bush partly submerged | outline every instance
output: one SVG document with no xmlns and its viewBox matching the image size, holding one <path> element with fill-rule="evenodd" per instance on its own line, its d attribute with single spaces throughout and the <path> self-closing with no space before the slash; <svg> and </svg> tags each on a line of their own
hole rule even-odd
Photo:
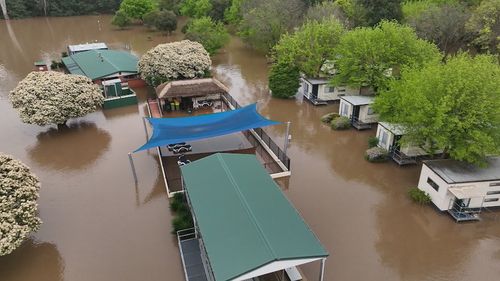
<svg viewBox="0 0 500 281">
<path fill-rule="evenodd" d="M 172 228 L 173 228 L 172 232 L 174 235 L 177 231 L 193 227 L 193 222 L 189 207 L 186 199 L 184 193 L 176 193 L 170 202 L 170 208 L 174 214 L 174 217 L 172 221 Z"/>
<path fill-rule="evenodd" d="M 388 151 L 385 149 L 378 147 L 373 147 L 366 150 L 365 155 L 365 159 L 369 161 L 370 162 L 383 162 L 387 160 L 388 158 Z"/>
<path fill-rule="evenodd" d="M 339 117 L 339 114 L 337 113 L 330 113 L 323 115 L 320 120 L 324 123 L 331 123 L 331 121 L 335 118 Z"/>
<path fill-rule="evenodd" d="M 344 116 L 340 116 L 332 119 L 330 125 L 332 129 L 337 130 L 344 130 L 349 129 L 351 125 L 350 122 L 349 118 L 348 118 Z"/>
<path fill-rule="evenodd" d="M 417 203 L 423 205 L 429 204 L 431 201 L 429 194 L 424 191 L 421 190 L 416 187 L 412 187 L 408 192 L 409 195 L 412 200 Z"/>
</svg>

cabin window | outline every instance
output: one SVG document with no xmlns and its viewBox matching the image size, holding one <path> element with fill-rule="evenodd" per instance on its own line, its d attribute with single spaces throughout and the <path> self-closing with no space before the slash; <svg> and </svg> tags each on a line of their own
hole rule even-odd
<svg viewBox="0 0 500 281">
<path fill-rule="evenodd" d="M 499 201 L 499 198 L 486 198 L 485 197 L 484 202 L 494 202 Z"/>
<path fill-rule="evenodd" d="M 375 114 L 375 113 L 372 107 L 369 107 L 368 109 L 368 113 L 366 114 L 371 115 Z"/>
<path fill-rule="evenodd" d="M 337 91 L 340 92 L 345 92 L 346 90 L 346 88 L 344 87 L 337 87 Z"/>
<path fill-rule="evenodd" d="M 439 185 L 432 180 L 432 179 L 428 177 L 427 182 L 434 190 L 439 191 Z"/>
<path fill-rule="evenodd" d="M 495 195 L 500 194 L 500 191 L 489 191 L 485 194 L 490 195 Z"/>
<path fill-rule="evenodd" d="M 348 104 L 344 103 L 342 103 L 341 106 L 341 116 L 347 116 L 348 114 Z"/>
<path fill-rule="evenodd" d="M 490 183 L 489 186 L 500 186 L 500 182 L 496 182 L 494 183 Z"/>
<path fill-rule="evenodd" d="M 335 91 L 335 87 L 333 86 L 327 86 L 326 85 L 325 90 L 327 93 L 331 93 Z"/>
<path fill-rule="evenodd" d="M 385 147 L 387 143 L 388 139 L 388 134 L 385 130 L 381 130 L 380 137 L 380 144 Z"/>
<path fill-rule="evenodd" d="M 304 93 L 308 93 L 309 91 L 309 85 L 306 81 L 304 84 Z"/>
</svg>

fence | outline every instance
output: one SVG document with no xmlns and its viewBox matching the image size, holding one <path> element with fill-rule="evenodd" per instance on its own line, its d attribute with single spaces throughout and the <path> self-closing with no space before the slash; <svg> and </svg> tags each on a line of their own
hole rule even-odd
<svg viewBox="0 0 500 281">
<path fill-rule="evenodd" d="M 262 128 L 253 129 L 254 131 L 263 141 L 278 158 L 287 168 L 289 171 L 290 169 L 290 159 L 284 152 L 271 138 Z M 224 93 L 223 96 L 229 104 L 230 104 L 236 109 L 241 108 L 241 107 L 237 101 L 228 93 Z"/>
</svg>

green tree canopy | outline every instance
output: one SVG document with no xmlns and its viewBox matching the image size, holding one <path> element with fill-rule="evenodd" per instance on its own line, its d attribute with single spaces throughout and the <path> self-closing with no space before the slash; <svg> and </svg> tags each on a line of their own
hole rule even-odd
<svg viewBox="0 0 500 281">
<path fill-rule="evenodd" d="M 231 24 L 239 24 L 243 17 L 241 11 L 242 4 L 244 0 L 231 0 L 230 6 L 226 9 L 224 13 L 224 17 L 225 21 Z"/>
<path fill-rule="evenodd" d="M 389 81 L 399 77 L 399 71 L 402 67 L 407 66 L 418 68 L 428 62 L 439 60 L 441 56 L 437 47 L 433 44 L 418 38 L 413 29 L 407 26 L 403 26 L 394 22 L 383 21 L 374 28 L 368 27 L 360 27 L 346 33 L 341 39 L 336 51 L 336 56 L 335 65 L 338 72 L 334 77 L 332 82 L 336 85 L 346 85 L 354 87 L 371 87 L 375 90 L 386 87 Z"/>
<path fill-rule="evenodd" d="M 327 61 L 335 58 L 335 54 L 334 50 L 345 30 L 340 22 L 336 18 L 331 18 L 321 22 L 315 21 L 306 22 L 299 30 L 291 34 L 284 34 L 274 49 L 275 60 L 297 66 L 300 71 L 311 77 L 319 77 L 321 66 Z"/>
<path fill-rule="evenodd" d="M 177 17 L 173 11 L 165 10 L 155 10 L 146 14 L 145 14 L 143 18 L 144 24 L 151 28 L 155 28 L 155 29 L 169 33 L 176 30 L 177 26 Z"/>
<path fill-rule="evenodd" d="M 142 20 L 144 16 L 145 15 L 150 12 L 156 9 L 156 4 L 157 3 L 152 0 L 123 0 L 123 1 L 120 6 L 119 10 L 123 12 L 126 16 L 133 19 Z"/>
<path fill-rule="evenodd" d="M 351 26 L 351 22 L 349 19 L 350 16 L 344 9 L 337 1 L 333 2 L 334 1 L 324 1 L 313 6 L 309 7 L 305 16 L 305 20 L 311 20 L 322 21 L 326 19 L 335 18 L 339 20 L 343 25 L 347 27 Z"/>
<path fill-rule="evenodd" d="M 451 158 L 476 164 L 484 163 L 484 158 L 488 155 L 500 153 L 500 67 L 496 57 L 487 55 L 479 55 L 474 58 L 467 54 L 463 53 L 449 59 L 446 64 L 436 63 L 429 64 L 420 69 L 414 68 L 408 68 L 403 71 L 401 80 L 391 82 L 389 89 L 380 93 L 375 102 L 375 108 L 382 120 L 397 123 L 403 126 L 407 130 L 402 142 L 417 144 L 432 153 L 439 149 L 443 149 Z"/>
<path fill-rule="evenodd" d="M 186 30 L 186 38 L 192 41 L 200 42 L 208 52 L 212 55 L 214 54 L 227 43 L 229 39 L 229 35 L 227 31 L 222 23 L 213 21 L 210 17 L 204 17 L 192 20 L 189 23 Z"/>
<path fill-rule="evenodd" d="M 272 96 L 279 98 L 290 98 L 296 95 L 297 91 L 299 87 L 299 80 L 300 76 L 298 68 L 293 65 L 286 63 L 282 62 L 278 62 L 271 67 L 269 75 L 269 89 L 271 90 Z"/>
<path fill-rule="evenodd" d="M 195 18 L 199 18 L 205 16 L 209 15 L 208 14 L 212 9 L 212 4 L 210 0 L 184 0 L 180 5 L 180 13 L 185 16 L 187 16 Z"/>
<path fill-rule="evenodd" d="M 377 24 L 384 19 L 389 20 L 400 20 L 402 16 L 401 4 L 402 0 L 354 0 L 355 5 L 355 9 L 359 10 L 359 15 L 356 16 L 362 16 L 361 22 L 369 26 L 373 26 Z"/>
<path fill-rule="evenodd" d="M 119 10 L 115 13 L 111 23 L 116 26 L 120 28 L 124 28 L 125 26 L 129 25 L 131 21 L 130 19 L 123 11 Z"/>
<path fill-rule="evenodd" d="M 483 0 L 474 12 L 466 26 L 469 31 L 475 33 L 477 37 L 473 40 L 473 44 L 483 51 L 488 51 L 492 53 L 497 53 L 500 48 L 500 0 Z"/>
</svg>

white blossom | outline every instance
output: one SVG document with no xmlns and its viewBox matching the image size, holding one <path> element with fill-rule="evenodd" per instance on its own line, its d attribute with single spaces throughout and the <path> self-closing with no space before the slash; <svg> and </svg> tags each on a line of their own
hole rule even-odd
<svg viewBox="0 0 500 281">
<path fill-rule="evenodd" d="M 138 68 L 141 74 L 141 78 L 154 86 L 162 82 L 173 80 L 198 78 L 204 76 L 206 71 L 211 67 L 211 60 L 209 54 L 200 43 L 187 40 L 157 45 L 142 56 L 138 63 Z"/>
<path fill-rule="evenodd" d="M 99 86 L 95 85 L 89 78 L 78 75 L 73 75 L 50 71 L 44 72 L 32 72 L 17 85 L 11 92 L 9 96 L 13 107 L 17 109 L 23 122 L 42 126 L 50 124 L 64 124 L 68 119 L 72 118 L 81 117 L 87 114 L 95 111 L 102 105 L 104 98 Z"/>
<path fill-rule="evenodd" d="M 36 201 L 39 197 L 38 193 L 40 186 L 38 178 L 30 172 L 29 168 L 25 164 L 6 155 L 0 153 L 0 256 L 9 254 L 17 248 L 29 235 L 33 231 L 37 231 L 42 221 L 37 216 L 37 205 Z"/>
</svg>

